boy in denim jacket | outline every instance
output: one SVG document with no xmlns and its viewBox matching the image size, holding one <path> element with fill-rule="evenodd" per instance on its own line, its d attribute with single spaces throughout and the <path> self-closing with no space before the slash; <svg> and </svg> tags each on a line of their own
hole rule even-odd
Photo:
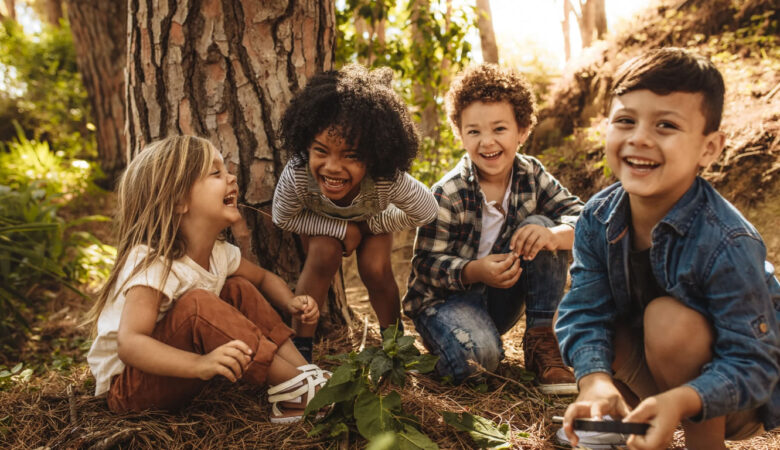
<svg viewBox="0 0 780 450">
<path fill-rule="evenodd" d="M 616 74 L 606 142 L 607 163 L 620 181 L 600 192 L 588 202 L 576 227 L 571 289 L 560 305 L 555 329 L 565 363 L 573 366 L 581 393 L 565 412 L 563 431 L 574 446 L 579 441 L 572 428 L 573 418 L 607 416 L 651 424 L 646 436 L 632 435 L 627 442 L 630 449 L 666 448 L 681 421 L 688 449 L 725 448 L 723 440 L 744 440 L 780 424 L 780 335 L 778 329 L 780 286 L 766 257 L 765 245 L 755 228 L 696 172 L 717 159 L 724 145 L 725 135 L 719 131 L 725 87 L 720 73 L 708 60 L 682 49 L 668 48 L 648 52 L 624 64 Z"/>
<path fill-rule="evenodd" d="M 437 373 L 459 383 L 479 369 L 495 370 L 504 354 L 501 338 L 526 312 L 526 330 L 523 343 L 526 369 L 533 371 L 542 391 L 548 393 L 576 393 L 573 374 L 562 362 L 552 329 L 552 319 L 565 287 L 569 253 L 574 237 L 573 227 L 584 204 L 559 183 L 535 158 L 517 153 L 519 147 L 525 142 L 536 120 L 533 96 L 528 84 L 517 72 L 489 64 L 467 68 L 453 83 L 447 95 L 447 109 L 452 128 L 462 141 L 466 154 L 455 167 L 432 187 L 438 206 L 438 215 L 432 223 L 418 228 L 408 290 L 403 302 L 405 313 L 412 318 L 426 348 L 439 357 Z"/>
</svg>

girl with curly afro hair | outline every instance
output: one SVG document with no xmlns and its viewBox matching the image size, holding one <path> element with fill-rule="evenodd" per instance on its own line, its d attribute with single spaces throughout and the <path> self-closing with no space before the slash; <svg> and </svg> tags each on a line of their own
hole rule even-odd
<svg viewBox="0 0 780 450">
<path fill-rule="evenodd" d="M 417 152 L 419 139 L 407 108 L 391 87 L 392 73 L 389 69 L 368 70 L 358 65 L 349 65 L 338 71 L 329 71 L 314 76 L 306 87 L 293 98 L 282 119 L 282 142 L 292 156 L 280 177 L 273 200 L 273 220 L 276 225 L 301 236 L 307 256 L 296 290 L 298 294 L 309 294 L 322 306 L 333 277 L 340 266 L 341 258 L 356 251 L 359 273 L 368 290 L 370 301 L 382 329 L 400 322 L 399 292 L 392 271 L 390 256 L 393 232 L 416 227 L 432 221 L 437 213 L 436 202 L 427 187 L 406 173 Z M 307 325 L 294 320 L 295 342 L 302 354 L 311 361 L 312 337 L 317 325 Z"/>
</svg>

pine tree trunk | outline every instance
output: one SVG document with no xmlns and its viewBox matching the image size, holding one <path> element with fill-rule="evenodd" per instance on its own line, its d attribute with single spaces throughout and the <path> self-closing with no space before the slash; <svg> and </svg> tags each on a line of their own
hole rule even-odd
<svg viewBox="0 0 780 450">
<path fill-rule="evenodd" d="M 46 0 L 45 4 L 46 18 L 48 23 L 55 26 L 59 26 L 60 21 L 63 17 L 62 5 L 61 0 Z"/>
<path fill-rule="evenodd" d="M 499 60 L 497 45 L 494 30 L 489 0 L 477 0 L 478 25 L 481 44 L 482 56 L 484 62 L 498 64 Z"/>
<path fill-rule="evenodd" d="M 104 187 L 112 187 L 126 163 L 124 125 L 124 75 L 127 39 L 127 1 L 81 0 L 66 0 L 68 16 L 73 37 L 79 69 L 92 106 L 93 114 L 97 128 L 97 143 L 101 167 L 106 176 Z"/>
<path fill-rule="evenodd" d="M 232 228 L 232 235 L 245 256 L 289 281 L 297 280 L 303 258 L 300 243 L 292 234 L 282 232 L 273 225 L 269 215 L 274 188 L 286 161 L 279 139 L 281 117 L 294 92 L 300 90 L 311 76 L 333 65 L 335 10 L 332 0 L 255 1 L 183 0 L 154 3 L 138 0 L 129 0 L 129 22 L 127 100 L 128 149 L 134 155 L 147 143 L 172 134 L 192 134 L 206 137 L 221 150 L 229 170 L 237 175 L 241 197 L 239 203 L 261 210 L 242 209 L 246 222 Z M 328 306 L 333 313 L 321 325 L 344 322 L 345 300 L 342 277 L 340 272 Z"/>
<path fill-rule="evenodd" d="M 570 28 L 570 24 L 571 4 L 569 0 L 563 0 L 563 18 L 561 22 L 564 44 L 565 61 L 569 61 L 571 58 L 571 49 Z"/>
<path fill-rule="evenodd" d="M 16 20 L 15 0 L 3 0 L 4 10 L 0 15 L 0 19 L 6 16 L 12 20 Z"/>
<path fill-rule="evenodd" d="M 607 32 L 607 22 L 605 6 L 605 0 L 591 0 L 594 4 L 593 8 L 594 16 L 594 21 L 596 32 L 596 39 L 603 39 Z"/>
</svg>

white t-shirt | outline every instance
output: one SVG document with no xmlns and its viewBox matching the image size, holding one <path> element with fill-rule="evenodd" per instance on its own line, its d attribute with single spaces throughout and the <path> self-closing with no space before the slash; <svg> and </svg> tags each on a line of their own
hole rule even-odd
<svg viewBox="0 0 780 450">
<path fill-rule="evenodd" d="M 496 205 L 496 201 L 486 202 L 484 192 L 482 195 L 483 203 L 481 223 L 481 231 L 478 249 L 477 258 L 481 258 L 490 254 L 493 246 L 498 238 L 505 220 L 508 209 L 511 181 L 511 177 L 501 203 L 502 211 Z"/>
<path fill-rule="evenodd" d="M 219 295 L 224 285 L 226 278 L 237 270 L 242 259 L 238 247 L 222 241 L 216 241 L 210 257 L 208 271 L 187 256 L 174 261 L 164 286 L 160 286 L 166 264 L 161 260 L 156 261 L 147 269 L 129 278 L 133 270 L 147 254 L 149 250 L 147 246 L 138 246 L 132 249 L 118 277 L 112 292 L 98 318 L 97 325 L 97 335 L 87 355 L 89 366 L 96 380 L 95 395 L 99 395 L 109 390 L 112 377 L 122 372 L 125 366 L 118 356 L 117 334 L 127 291 L 134 286 L 147 286 L 161 291 L 165 296 L 160 305 L 157 319 L 158 323 L 181 296 L 192 289 L 203 289 Z M 118 287 L 122 287 L 122 292 L 117 292 Z"/>
</svg>

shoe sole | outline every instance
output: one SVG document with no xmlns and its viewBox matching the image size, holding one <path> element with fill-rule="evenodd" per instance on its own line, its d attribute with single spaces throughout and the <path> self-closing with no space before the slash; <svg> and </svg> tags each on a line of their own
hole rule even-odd
<svg viewBox="0 0 780 450">
<path fill-rule="evenodd" d="M 558 384 L 541 384 L 537 385 L 538 389 L 544 394 L 559 395 L 574 395 L 578 394 L 578 389 L 576 383 L 562 383 Z"/>
</svg>

